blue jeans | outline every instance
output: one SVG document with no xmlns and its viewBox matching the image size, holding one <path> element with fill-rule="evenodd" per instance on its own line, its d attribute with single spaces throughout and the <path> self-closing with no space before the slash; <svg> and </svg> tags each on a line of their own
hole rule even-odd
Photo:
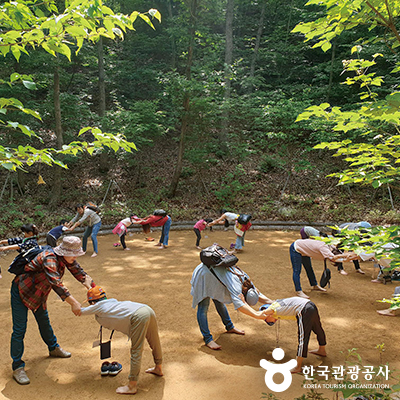
<svg viewBox="0 0 400 400">
<path fill-rule="evenodd" d="M 11 356 L 13 361 L 12 366 L 13 370 L 25 366 L 22 356 L 24 351 L 24 337 L 26 332 L 27 326 L 28 309 L 23 303 L 19 293 L 18 285 L 13 281 L 11 288 L 11 302 L 12 312 L 13 330 L 11 338 Z M 44 342 L 47 344 L 49 351 L 53 350 L 58 346 L 56 337 L 51 326 L 47 310 L 44 310 L 42 305 L 37 311 L 33 312 L 34 315 L 39 328 L 40 334 Z"/>
<path fill-rule="evenodd" d="M 198 305 L 197 312 L 197 319 L 199 327 L 204 339 L 206 345 L 213 340 L 213 338 L 209 330 L 207 316 L 209 306 L 210 302 L 210 298 L 208 297 L 201 301 Z M 227 331 L 233 329 L 234 325 L 231 320 L 227 309 L 225 304 L 213 299 L 214 304 L 217 311 L 220 316 L 223 323 Z"/>
<path fill-rule="evenodd" d="M 162 229 L 162 233 L 160 238 L 159 243 L 163 244 L 164 246 L 168 246 L 169 234 L 170 229 L 172 222 L 171 218 L 168 215 L 168 218 L 166 222 L 163 226 Z"/>
<path fill-rule="evenodd" d="M 93 248 L 95 253 L 98 253 L 98 246 L 97 235 L 101 227 L 101 220 L 99 223 L 95 224 L 92 226 L 88 226 L 85 231 L 83 236 L 82 247 L 85 252 L 87 248 L 87 242 L 90 235 L 93 244 Z"/>
<path fill-rule="evenodd" d="M 296 292 L 302 290 L 300 282 L 300 277 L 302 265 L 303 265 L 306 271 L 309 282 L 311 286 L 315 286 L 318 284 L 313 270 L 310 257 L 303 256 L 295 250 L 294 243 L 292 243 L 290 247 L 290 257 L 292 265 L 293 271 L 293 280 L 295 287 Z"/>
<path fill-rule="evenodd" d="M 235 245 L 235 249 L 241 250 L 244 245 L 244 242 L 245 232 L 242 237 L 238 236 L 237 237 Z"/>
</svg>

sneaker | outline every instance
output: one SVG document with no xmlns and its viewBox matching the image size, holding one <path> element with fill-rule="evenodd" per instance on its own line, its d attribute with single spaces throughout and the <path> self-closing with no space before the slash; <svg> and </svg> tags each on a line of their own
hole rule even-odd
<svg viewBox="0 0 400 400">
<path fill-rule="evenodd" d="M 339 273 L 346 276 L 347 274 L 348 276 L 348 273 L 342 269 L 343 270 L 339 270 Z"/>
<path fill-rule="evenodd" d="M 116 375 L 122 370 L 122 365 L 119 363 L 115 361 L 111 363 L 109 369 L 109 375 L 115 376 Z"/>
<path fill-rule="evenodd" d="M 13 377 L 18 384 L 22 385 L 26 385 L 30 383 L 30 381 L 25 371 L 24 367 L 21 367 L 13 371 Z"/>
<path fill-rule="evenodd" d="M 101 368 L 101 376 L 109 375 L 110 371 L 110 366 L 111 364 L 107 361 L 106 361 L 102 363 Z"/>
<path fill-rule="evenodd" d="M 307 299 L 311 298 L 310 297 L 306 295 L 303 291 L 298 291 L 296 292 L 297 296 Z"/>
<path fill-rule="evenodd" d="M 360 269 L 356 269 L 356 272 L 360 274 L 365 274 L 365 272 L 364 271 Z"/>
<path fill-rule="evenodd" d="M 71 357 L 71 353 L 66 351 L 65 350 L 58 346 L 53 350 L 49 352 L 49 354 L 51 357 L 66 358 L 67 358 Z"/>
</svg>

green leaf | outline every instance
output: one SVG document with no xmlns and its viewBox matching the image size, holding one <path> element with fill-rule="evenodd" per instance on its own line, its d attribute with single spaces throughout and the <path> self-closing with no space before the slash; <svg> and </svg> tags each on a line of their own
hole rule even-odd
<svg viewBox="0 0 400 400">
<path fill-rule="evenodd" d="M 27 89 L 31 90 L 35 90 L 36 88 L 36 84 L 35 82 L 23 80 L 23 84 Z"/>
</svg>

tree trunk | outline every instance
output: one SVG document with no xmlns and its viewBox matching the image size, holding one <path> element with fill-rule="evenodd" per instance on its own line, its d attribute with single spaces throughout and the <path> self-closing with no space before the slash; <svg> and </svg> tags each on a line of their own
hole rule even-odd
<svg viewBox="0 0 400 400">
<path fill-rule="evenodd" d="M 253 78 L 254 78 L 255 74 L 255 70 L 256 62 L 258 57 L 258 53 L 260 45 L 263 30 L 265 11 L 266 6 L 266 2 L 263 2 L 260 15 L 256 39 L 253 55 L 251 62 L 250 71 L 250 78 Z M 253 84 L 251 83 L 250 90 L 251 92 L 252 90 Z"/>
<path fill-rule="evenodd" d="M 174 34 L 170 34 L 171 44 L 171 65 L 172 69 L 175 69 L 176 67 L 176 47 L 175 36 Z M 172 0 L 169 0 L 167 4 L 168 12 L 169 17 L 171 21 L 172 24 L 173 20 L 172 3 Z"/>
<path fill-rule="evenodd" d="M 104 49 L 101 35 L 97 44 L 98 54 L 98 76 L 99 98 L 99 103 L 98 114 L 100 117 L 104 117 L 106 109 L 105 81 L 104 56 Z M 109 169 L 109 154 L 107 148 L 103 148 L 100 153 L 99 158 L 99 172 L 107 172 Z"/>
<path fill-rule="evenodd" d="M 327 102 L 329 102 L 330 96 L 333 80 L 334 65 L 336 48 L 336 38 L 334 38 L 332 42 L 332 49 L 331 64 L 329 80 L 328 88 L 327 93 Z"/>
<path fill-rule="evenodd" d="M 98 63 L 99 79 L 98 83 L 99 87 L 99 110 L 98 115 L 102 118 L 105 114 L 106 107 L 105 90 L 105 79 L 104 62 L 103 43 L 101 35 L 100 37 L 97 45 L 98 49 Z"/>
<path fill-rule="evenodd" d="M 228 150 L 227 142 L 229 126 L 229 121 L 230 115 L 229 111 L 230 107 L 231 87 L 231 68 L 233 60 L 233 28 L 234 6 L 234 0 L 227 0 L 226 19 L 226 39 L 225 56 L 224 93 L 224 98 L 222 116 L 222 127 L 219 139 L 220 141 L 220 146 L 223 152 L 227 152 Z"/>
<path fill-rule="evenodd" d="M 60 84 L 59 73 L 58 65 L 56 65 L 54 71 L 54 103 L 55 123 L 56 145 L 56 149 L 62 149 L 63 143 L 63 134 L 61 118 L 60 88 Z M 54 165 L 53 170 L 52 193 L 50 201 L 50 207 L 52 208 L 56 207 L 61 195 L 62 187 L 61 179 L 62 173 L 62 168 Z"/>
<path fill-rule="evenodd" d="M 168 193 L 171 198 L 175 196 L 183 166 L 183 159 L 185 147 L 185 140 L 189 126 L 190 98 L 189 93 L 186 93 L 184 97 L 183 106 L 184 109 L 182 119 L 177 161 L 171 182 Z M 195 30 L 198 4 L 198 0 L 191 0 L 190 7 L 190 19 L 189 42 L 188 53 L 185 76 L 188 81 L 191 77 L 191 70 L 193 62 L 193 51 L 195 36 Z"/>
</svg>

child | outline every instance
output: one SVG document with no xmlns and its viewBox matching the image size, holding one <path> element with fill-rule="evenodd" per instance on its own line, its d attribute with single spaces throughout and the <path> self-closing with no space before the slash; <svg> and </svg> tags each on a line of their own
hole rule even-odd
<svg viewBox="0 0 400 400">
<path fill-rule="evenodd" d="M 201 231 L 205 229 L 208 225 L 208 224 L 212 222 L 213 220 L 209 218 L 205 218 L 207 219 L 202 219 L 196 222 L 196 223 L 193 228 L 194 231 L 197 237 L 196 244 L 196 248 L 200 250 L 202 249 L 200 246 L 201 235 Z M 210 227 L 210 229 L 211 231 L 212 227 Z"/>
<path fill-rule="evenodd" d="M 303 358 L 307 357 L 308 352 L 322 357 L 326 357 L 326 338 L 325 333 L 321 325 L 318 309 L 314 303 L 307 299 L 296 297 L 291 298 L 279 299 L 270 304 L 266 304 L 260 307 L 260 311 L 264 310 L 267 315 L 266 322 L 270 326 L 274 325 L 277 319 L 286 319 L 297 320 L 298 330 L 298 345 L 296 361 L 298 365 L 291 370 L 292 373 L 301 373 Z M 317 336 L 317 340 L 319 345 L 318 349 L 314 350 L 308 351 L 308 345 L 312 330 Z"/>
<path fill-rule="evenodd" d="M 60 219 L 60 225 L 52 229 L 47 233 L 46 240 L 47 245 L 51 246 L 53 248 L 57 246 L 57 241 L 61 236 L 64 232 L 69 230 L 68 226 L 67 228 L 68 221 L 64 219 Z"/>
<path fill-rule="evenodd" d="M 152 350 L 155 366 L 146 370 L 146 372 L 159 376 L 163 376 L 162 367 L 162 352 L 159 338 L 157 322 L 154 311 L 148 306 L 144 304 L 127 301 L 118 301 L 115 299 L 107 299 L 105 291 L 100 286 L 96 286 L 88 290 L 87 296 L 90 306 L 81 309 L 81 315 L 95 314 L 95 318 L 100 325 L 111 330 L 116 330 L 125 334 L 131 339 L 131 364 L 128 384 L 117 388 L 116 393 L 121 394 L 135 394 L 137 391 L 137 383 L 139 375 L 144 342 L 146 338 Z"/>
<path fill-rule="evenodd" d="M 0 247 L 0 251 L 16 250 L 21 253 L 21 252 L 25 252 L 37 246 L 38 246 L 37 238 L 38 232 L 38 228 L 33 224 L 29 223 L 22 225 L 21 229 L 24 234 L 23 238 L 19 237 L 11 238 L 0 241 L 0 244 L 8 244 L 8 246 L 4 246 Z"/>
<path fill-rule="evenodd" d="M 129 250 L 131 249 L 126 246 L 125 238 L 127 232 L 127 228 L 132 224 L 134 220 L 138 220 L 138 216 L 131 214 L 130 217 L 124 219 L 119 222 L 112 232 L 119 235 L 121 244 L 124 250 L 130 251 Z"/>
</svg>

